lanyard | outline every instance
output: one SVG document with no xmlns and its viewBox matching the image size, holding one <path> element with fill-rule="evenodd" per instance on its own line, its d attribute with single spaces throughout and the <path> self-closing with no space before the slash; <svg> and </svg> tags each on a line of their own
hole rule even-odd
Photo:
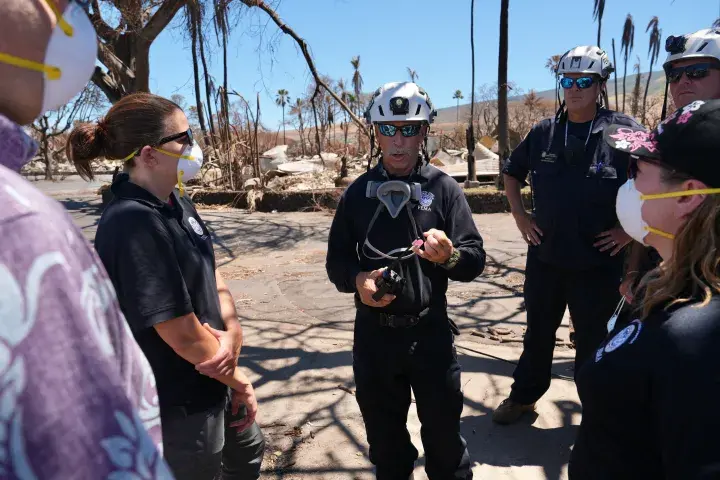
<svg viewBox="0 0 720 480">
<path fill-rule="evenodd" d="M 586 140 L 585 144 L 586 148 L 588 144 L 591 136 L 594 124 L 596 117 L 594 117 L 590 125 L 590 126 Z M 565 138 L 565 142 L 564 146 L 567 147 L 568 130 L 570 121 L 566 120 Z"/>
</svg>

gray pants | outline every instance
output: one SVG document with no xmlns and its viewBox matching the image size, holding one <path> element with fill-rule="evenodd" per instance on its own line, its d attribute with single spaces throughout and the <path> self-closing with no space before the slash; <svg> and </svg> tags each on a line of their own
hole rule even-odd
<svg viewBox="0 0 720 480">
<path fill-rule="evenodd" d="M 166 409 L 161 413 L 164 456 L 177 480 L 211 480 L 218 478 L 225 480 L 252 480 L 259 479 L 265 444 L 264 436 L 256 423 L 239 434 L 236 428 L 229 428 L 229 424 L 244 417 L 246 412 L 243 406 L 236 417 L 231 415 L 228 402 L 202 412 L 189 414 L 181 407 Z"/>
</svg>

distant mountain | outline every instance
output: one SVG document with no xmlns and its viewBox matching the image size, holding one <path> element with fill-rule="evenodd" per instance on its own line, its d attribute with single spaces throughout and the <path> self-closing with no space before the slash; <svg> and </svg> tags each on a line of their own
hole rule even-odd
<svg viewBox="0 0 720 480">
<path fill-rule="evenodd" d="M 649 97 L 656 95 L 664 95 L 665 81 L 664 72 L 658 71 L 652 74 Z M 439 124 L 455 123 L 457 114 L 456 107 L 450 107 L 438 109 L 438 116 L 435 122 Z M 634 86 L 637 75 L 628 75 L 626 82 L 626 110 L 629 110 L 629 105 L 630 95 Z M 615 103 L 615 87 L 614 76 L 608 81 L 608 92 L 611 105 L 614 109 Z M 545 90 L 547 91 L 535 92 L 537 96 L 544 100 L 554 103 L 555 90 Z M 470 113 L 470 103 L 465 104 L 461 104 L 459 108 L 459 114 L 461 121 L 468 118 Z M 622 97 L 623 79 L 622 75 L 618 75 L 618 91 L 620 108 L 622 109 Z M 648 73 L 643 73 L 641 77 L 641 91 L 644 96 L 645 87 L 647 80 Z M 509 97 L 509 102 L 522 102 L 524 95 Z"/>
</svg>

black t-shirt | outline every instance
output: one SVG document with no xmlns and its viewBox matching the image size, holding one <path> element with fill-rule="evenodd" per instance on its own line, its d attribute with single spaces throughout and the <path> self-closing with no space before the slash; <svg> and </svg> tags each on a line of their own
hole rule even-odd
<svg viewBox="0 0 720 480">
<path fill-rule="evenodd" d="M 657 310 L 642 322 L 636 320 L 613 331 L 591 359 L 581 367 L 577 377 L 577 387 L 583 406 L 582 422 L 570 461 L 569 475 L 572 480 L 619 480 L 658 479 L 691 480 L 720 479 L 720 410 L 717 405 L 720 394 L 720 298 L 713 298 L 708 305 L 688 304 L 670 311 Z"/>
<path fill-rule="evenodd" d="M 572 122 L 568 121 L 567 126 L 568 137 L 574 137 L 579 140 L 584 144 L 587 140 L 590 133 L 590 129 L 594 122 L 590 121 L 581 123 Z"/>
<path fill-rule="evenodd" d="M 215 276 L 215 258 L 211 239 L 208 231 L 190 200 L 173 193 L 168 203 L 164 203 L 139 186 L 129 182 L 127 175 L 119 175 L 111 187 L 115 197 L 101 216 L 96 236 L 95 246 L 116 290 L 121 308 L 138 343 L 150 362 L 156 378 L 160 407 L 182 406 L 192 410 L 200 410 L 217 405 L 224 400 L 227 390 L 225 385 L 197 372 L 194 366 L 174 352 L 162 339 L 152 326 L 194 312 L 201 323 L 207 323 L 218 330 L 224 330 Z"/>
</svg>

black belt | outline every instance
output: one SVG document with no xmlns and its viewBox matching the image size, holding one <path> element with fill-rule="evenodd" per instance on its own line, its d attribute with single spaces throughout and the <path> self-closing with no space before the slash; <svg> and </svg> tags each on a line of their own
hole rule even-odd
<svg viewBox="0 0 720 480">
<path fill-rule="evenodd" d="M 429 308 L 427 308 L 416 315 L 408 314 L 398 315 L 400 314 L 390 314 L 379 311 L 364 304 L 356 297 L 355 300 L 356 307 L 365 311 L 371 314 L 378 319 L 378 324 L 382 327 L 398 328 L 398 329 L 415 327 L 429 312 Z"/>
</svg>

